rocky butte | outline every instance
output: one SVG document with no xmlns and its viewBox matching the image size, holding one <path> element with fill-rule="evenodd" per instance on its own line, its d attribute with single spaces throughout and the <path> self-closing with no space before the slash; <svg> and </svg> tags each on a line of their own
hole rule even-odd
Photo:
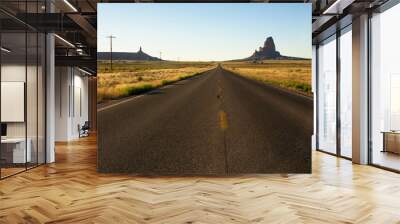
<svg viewBox="0 0 400 224">
<path fill-rule="evenodd" d="M 267 37 L 267 38 L 264 43 L 264 46 L 255 51 L 250 57 L 243 59 L 244 60 L 250 60 L 254 61 L 263 60 L 294 60 L 303 59 L 305 58 L 301 58 L 286 56 L 281 55 L 279 51 L 276 50 L 276 47 L 274 41 L 272 37 Z"/>
</svg>

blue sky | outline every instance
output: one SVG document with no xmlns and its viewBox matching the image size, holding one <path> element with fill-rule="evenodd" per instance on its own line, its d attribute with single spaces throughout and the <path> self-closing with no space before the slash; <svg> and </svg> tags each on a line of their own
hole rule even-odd
<svg viewBox="0 0 400 224">
<path fill-rule="evenodd" d="M 186 60 L 191 61 L 226 60 L 243 58 L 249 56 L 264 43 L 265 39 L 269 36 L 273 36 L 277 50 L 284 55 L 311 58 L 311 4 L 270 4 L 262 3 L 224 4 L 220 3 L 202 4 L 161 4 L 143 3 L 139 4 L 127 3 L 98 3 L 98 51 L 109 51 L 109 40 L 105 37 L 111 34 L 117 37 L 113 42 L 113 51 L 130 52 L 136 52 L 141 45 L 145 52 L 153 56 L 158 56 L 162 51 L 162 58 L 168 60 Z"/>
</svg>

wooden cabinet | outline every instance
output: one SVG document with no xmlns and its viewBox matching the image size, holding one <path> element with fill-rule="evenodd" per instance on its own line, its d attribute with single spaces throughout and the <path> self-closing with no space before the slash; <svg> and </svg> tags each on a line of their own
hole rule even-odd
<svg viewBox="0 0 400 224">
<path fill-rule="evenodd" d="M 390 152 L 400 154 L 400 132 L 396 131 L 397 132 L 382 132 L 383 134 L 383 152 Z"/>
</svg>

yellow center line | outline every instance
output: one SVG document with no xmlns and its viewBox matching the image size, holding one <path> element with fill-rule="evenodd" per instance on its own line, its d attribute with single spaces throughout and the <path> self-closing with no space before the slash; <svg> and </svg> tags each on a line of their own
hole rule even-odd
<svg viewBox="0 0 400 224">
<path fill-rule="evenodd" d="M 222 88 L 220 87 L 218 87 L 217 98 L 221 99 L 222 97 Z"/>
<path fill-rule="evenodd" d="M 227 115 L 224 111 L 219 111 L 219 121 L 221 130 L 226 130 L 228 128 L 228 124 Z"/>
</svg>

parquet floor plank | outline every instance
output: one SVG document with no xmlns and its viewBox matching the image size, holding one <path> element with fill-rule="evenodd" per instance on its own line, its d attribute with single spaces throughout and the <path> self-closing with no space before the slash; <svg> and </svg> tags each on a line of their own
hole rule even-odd
<svg viewBox="0 0 400 224">
<path fill-rule="evenodd" d="M 149 177 L 121 174 L 100 174 L 96 172 L 96 137 L 91 137 L 68 143 L 57 144 L 56 151 L 57 162 L 39 167 L 18 175 L 0 181 L 0 223 L 144 223 L 148 224 L 161 223 L 313 223 L 400 223 L 400 175 L 368 166 L 355 165 L 348 161 L 318 152 L 313 152 L 313 174 L 285 175 L 274 174 L 268 175 L 244 175 L 232 177 Z"/>
</svg>

